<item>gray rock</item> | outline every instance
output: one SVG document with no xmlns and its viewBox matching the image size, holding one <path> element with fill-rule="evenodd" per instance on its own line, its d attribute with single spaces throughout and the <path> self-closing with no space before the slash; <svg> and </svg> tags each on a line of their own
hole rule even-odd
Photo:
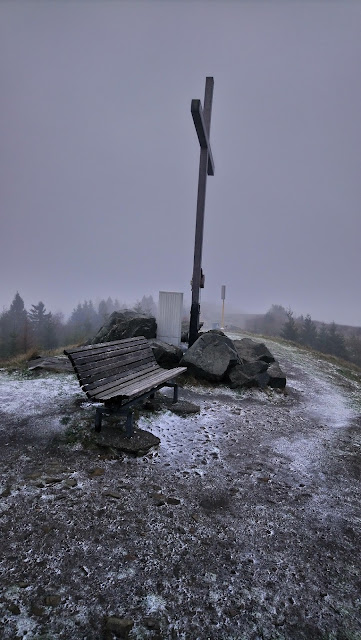
<svg viewBox="0 0 361 640">
<path fill-rule="evenodd" d="M 253 386 L 254 383 L 252 379 L 244 373 L 243 365 L 238 364 L 228 371 L 228 376 L 230 383 L 231 388 L 247 388 Z"/>
<path fill-rule="evenodd" d="M 73 372 L 73 368 L 67 356 L 38 356 L 28 361 L 28 369 L 30 370 L 41 369 L 54 372 Z"/>
<path fill-rule="evenodd" d="M 172 412 L 176 414 L 181 416 L 185 416 L 191 414 L 200 413 L 200 406 L 185 400 L 181 400 L 176 403 L 169 404 L 168 408 Z"/>
<path fill-rule="evenodd" d="M 137 454 L 141 455 L 146 452 L 151 448 L 159 445 L 160 439 L 147 431 L 134 427 L 132 438 L 127 438 L 124 432 L 121 431 L 119 427 L 112 427 L 105 423 L 104 424 L 100 433 L 96 435 L 97 444 L 100 446 L 106 447 L 130 454 Z"/>
<path fill-rule="evenodd" d="M 257 361 L 249 362 L 245 362 L 241 365 L 245 374 L 246 375 L 251 378 L 266 371 L 268 367 L 268 363 L 263 361 L 264 360 L 255 360 Z"/>
<path fill-rule="evenodd" d="M 210 381 L 219 381 L 223 380 L 229 368 L 239 363 L 239 357 L 232 341 L 220 331 L 215 330 L 202 334 L 196 341 L 185 353 L 180 363 L 181 366 L 186 366 L 195 377 L 203 378 Z"/>
<path fill-rule="evenodd" d="M 49 595 L 45 597 L 45 605 L 48 606 L 54 607 L 59 605 L 61 602 L 61 596 L 59 595 Z"/>
<path fill-rule="evenodd" d="M 258 343 L 249 338 L 242 338 L 244 339 L 234 341 L 234 345 L 236 349 L 241 360 L 247 362 L 252 362 L 260 360 L 269 363 L 276 361 L 272 354 L 269 350 L 264 343 Z"/>
<path fill-rule="evenodd" d="M 181 359 L 183 355 L 183 351 L 179 348 L 173 345 L 168 344 L 159 340 L 151 340 L 150 345 L 153 351 L 153 353 L 158 364 L 164 368 L 168 368 L 169 369 L 178 366 Z"/>
<path fill-rule="evenodd" d="M 254 377 L 254 381 L 256 385 L 257 386 L 264 389 L 269 383 L 270 379 L 270 375 L 269 377 L 267 370 L 263 372 L 258 374 Z"/>
<path fill-rule="evenodd" d="M 14 615 L 18 615 L 20 614 L 20 610 L 19 606 L 15 603 L 9 603 L 7 606 L 8 610 Z"/>
<path fill-rule="evenodd" d="M 276 361 L 270 365 L 267 370 L 267 373 L 269 377 L 268 385 L 273 388 L 284 388 L 286 385 L 286 376 L 280 367 L 279 363 Z"/>
<path fill-rule="evenodd" d="M 114 616 L 106 618 L 106 637 L 111 637 L 111 634 L 113 634 L 118 638 L 128 638 L 130 632 L 134 624 L 133 620 L 126 618 L 120 618 Z"/>
<path fill-rule="evenodd" d="M 156 321 L 154 317 L 149 316 L 129 310 L 123 311 L 116 311 L 111 314 L 107 323 L 100 329 L 96 335 L 89 343 L 94 344 L 135 337 L 143 336 L 149 339 L 156 338 Z"/>
</svg>

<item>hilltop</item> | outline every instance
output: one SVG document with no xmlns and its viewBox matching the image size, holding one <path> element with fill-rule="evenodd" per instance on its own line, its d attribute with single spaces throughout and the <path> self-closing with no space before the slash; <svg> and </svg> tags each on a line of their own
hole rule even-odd
<svg viewBox="0 0 361 640">
<path fill-rule="evenodd" d="M 140 413 L 137 425 L 159 437 L 162 444 L 141 457 L 132 457 L 111 448 L 99 448 L 93 434 L 94 409 L 87 401 L 72 373 L 62 374 L 0 371 L 2 488 L 0 497 L 2 545 L 0 601 L 3 638 L 98 640 L 112 637 L 181 639 L 232 638 L 283 640 L 357 640 L 361 632 L 359 593 L 361 581 L 360 544 L 361 413 L 360 406 L 361 374 L 357 368 L 281 341 L 266 340 L 287 375 L 286 391 L 250 389 L 241 393 L 222 386 L 186 383 L 179 395 L 200 406 L 200 413 L 183 418 L 164 410 Z"/>
</svg>

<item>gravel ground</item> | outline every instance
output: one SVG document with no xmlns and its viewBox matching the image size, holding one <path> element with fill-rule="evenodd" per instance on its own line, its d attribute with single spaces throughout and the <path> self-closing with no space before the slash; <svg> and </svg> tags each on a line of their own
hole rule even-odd
<svg viewBox="0 0 361 640">
<path fill-rule="evenodd" d="M 165 639 L 258 640 L 306 639 L 361 640 L 360 481 L 361 477 L 360 384 L 349 372 L 295 348 L 268 342 L 286 372 L 288 381 L 286 392 L 252 390 L 241 393 L 219 386 L 185 385 L 179 396 L 200 406 L 200 413 L 181 417 L 165 409 L 140 414 L 137 426 L 159 436 L 161 444 L 139 458 L 96 446 L 93 433 L 94 413 L 72 374 L 22 374 L 0 371 L 0 453 L 1 458 L 0 513 L 1 552 L 0 567 L 0 621 L 2 639 L 54 640 L 59 639 L 110 640 L 117 637 Z"/>
</svg>

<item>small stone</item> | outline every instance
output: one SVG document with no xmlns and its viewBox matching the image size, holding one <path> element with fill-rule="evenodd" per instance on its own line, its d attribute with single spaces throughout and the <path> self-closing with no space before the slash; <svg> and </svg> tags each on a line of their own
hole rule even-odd
<svg viewBox="0 0 361 640">
<path fill-rule="evenodd" d="M 163 494 L 159 493 L 154 493 L 152 497 L 154 498 L 156 506 L 162 506 L 166 504 L 166 498 Z"/>
<path fill-rule="evenodd" d="M 19 588 L 23 588 L 22 589 L 26 588 L 31 585 L 28 582 L 22 581 L 18 583 Z"/>
<path fill-rule="evenodd" d="M 45 478 L 45 483 L 48 484 L 54 484 L 62 482 L 62 478 L 56 477 L 49 477 Z"/>
<path fill-rule="evenodd" d="M 50 533 L 52 531 L 53 527 L 49 525 L 44 525 L 42 528 L 43 532 L 46 534 Z"/>
<path fill-rule="evenodd" d="M 158 621 L 153 618 L 149 617 L 144 619 L 144 624 L 148 629 L 159 630 L 160 630 L 160 625 Z"/>
<path fill-rule="evenodd" d="M 106 618 L 106 631 L 114 633 L 117 638 L 127 638 L 134 624 L 133 620 L 126 618 L 120 618 L 114 616 Z"/>
<path fill-rule="evenodd" d="M 227 615 L 230 617 L 234 617 L 238 615 L 238 613 L 239 613 L 237 609 L 233 607 L 230 607 L 227 611 Z"/>
<path fill-rule="evenodd" d="M 169 497 L 166 500 L 167 504 L 174 505 L 178 505 L 182 502 L 177 498 Z"/>
<path fill-rule="evenodd" d="M 14 603 L 10 603 L 8 606 L 8 610 L 13 614 L 15 615 L 19 615 L 20 613 L 20 609 L 18 605 Z"/>
<path fill-rule="evenodd" d="M 39 605 L 35 603 L 32 603 L 30 609 L 31 616 L 32 615 L 37 616 L 41 616 L 45 615 L 46 612 L 43 606 Z"/>
<path fill-rule="evenodd" d="M 172 412 L 178 415 L 182 416 L 186 416 L 190 414 L 200 413 L 200 406 L 187 401 L 182 400 L 175 403 L 169 405 L 168 409 Z"/>
<path fill-rule="evenodd" d="M 111 491 L 108 491 L 104 492 L 104 495 L 108 497 L 111 497 L 117 499 L 119 499 L 123 496 L 119 493 L 114 491 L 109 490 Z"/>
<path fill-rule="evenodd" d="M 36 471 L 27 475 L 26 478 L 30 480 L 36 480 L 41 477 L 42 473 L 40 471 Z"/>
<path fill-rule="evenodd" d="M 72 488 L 76 486 L 77 485 L 77 481 L 75 479 L 69 478 L 64 481 L 64 483 L 65 487 Z"/>
<path fill-rule="evenodd" d="M 2 492 L 0 495 L 0 498 L 4 498 L 8 497 L 11 493 L 11 489 L 10 487 L 6 487 Z"/>
<path fill-rule="evenodd" d="M 105 470 L 104 469 L 99 467 L 96 467 L 90 471 L 90 477 L 99 477 L 104 475 L 105 474 Z"/>
<path fill-rule="evenodd" d="M 49 595 L 45 597 L 45 605 L 48 606 L 56 606 L 60 604 L 61 600 L 61 596 L 59 595 Z"/>
</svg>

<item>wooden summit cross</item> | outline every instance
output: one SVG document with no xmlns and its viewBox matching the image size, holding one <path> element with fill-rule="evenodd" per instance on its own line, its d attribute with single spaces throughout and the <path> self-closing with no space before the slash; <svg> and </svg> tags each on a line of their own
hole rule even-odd
<svg viewBox="0 0 361 640">
<path fill-rule="evenodd" d="M 213 77 L 207 77 L 205 87 L 204 108 L 202 108 L 200 99 L 193 99 L 191 105 L 191 111 L 200 146 L 200 155 L 197 204 L 194 258 L 192 282 L 192 299 L 189 330 L 189 347 L 197 340 L 199 328 L 200 304 L 199 305 L 200 289 L 204 287 L 204 277 L 201 266 L 202 257 L 203 237 L 205 204 L 207 175 L 214 175 L 214 164 L 209 140 L 214 81 Z"/>
</svg>

